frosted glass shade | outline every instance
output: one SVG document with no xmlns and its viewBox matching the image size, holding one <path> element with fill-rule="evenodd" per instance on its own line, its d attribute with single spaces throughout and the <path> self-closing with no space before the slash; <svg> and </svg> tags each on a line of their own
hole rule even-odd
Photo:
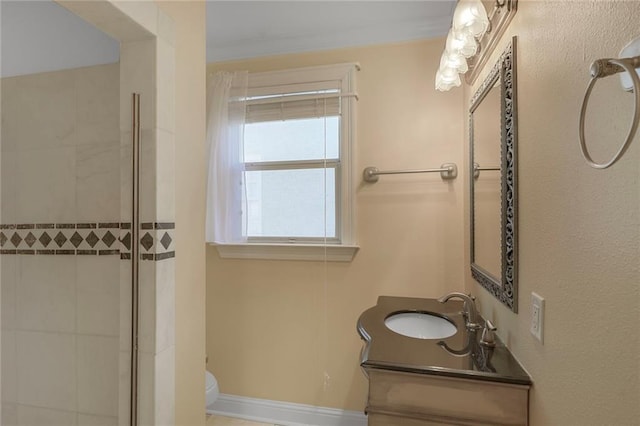
<svg viewBox="0 0 640 426">
<path fill-rule="evenodd" d="M 452 53 L 458 53 L 466 58 L 473 57 L 477 52 L 478 48 L 478 44 L 475 38 L 468 33 L 456 31 L 452 28 L 449 32 L 447 37 L 445 50 Z"/>
<path fill-rule="evenodd" d="M 458 73 L 454 69 L 448 68 L 443 69 L 439 69 L 436 74 L 435 82 L 435 86 L 436 90 L 443 91 L 447 91 L 454 87 L 459 87 L 461 84 L 461 80 Z"/>
<path fill-rule="evenodd" d="M 465 57 L 459 53 L 445 50 L 441 58 L 440 65 L 440 69 L 451 68 L 456 70 L 457 72 L 462 74 L 468 72 L 468 66 Z"/>
<path fill-rule="evenodd" d="M 489 20 L 485 8 L 480 0 L 460 0 L 456 7 L 453 18 L 453 31 L 466 33 L 471 35 L 476 38 L 480 38 L 487 31 L 489 24 Z"/>
</svg>

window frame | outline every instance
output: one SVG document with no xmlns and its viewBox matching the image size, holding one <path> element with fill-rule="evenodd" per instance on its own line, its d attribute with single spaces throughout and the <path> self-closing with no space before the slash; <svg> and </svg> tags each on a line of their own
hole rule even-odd
<svg viewBox="0 0 640 426">
<path fill-rule="evenodd" d="M 273 94 L 299 92 L 307 90 L 321 90 L 338 88 L 340 99 L 340 120 L 339 131 L 340 143 L 338 159 L 260 162 L 245 162 L 245 170 L 283 170 L 287 168 L 299 168 L 303 165 L 319 168 L 334 168 L 336 184 L 336 238 L 292 237 L 248 237 L 245 243 L 215 243 L 222 258 L 246 258 L 271 259 L 351 261 L 359 247 L 355 243 L 355 188 L 354 157 L 356 138 L 356 104 L 357 98 L 355 72 L 360 69 L 357 63 L 342 64 L 319 66 L 249 74 L 248 97 L 267 97 Z M 267 102 L 261 98 L 260 103 Z"/>
<path fill-rule="evenodd" d="M 322 159 L 318 160 L 301 160 L 253 162 L 244 162 L 244 171 L 275 171 L 311 169 L 334 169 L 335 187 L 335 237 L 304 237 L 284 236 L 280 237 L 272 236 L 246 236 L 248 243 L 288 243 L 293 244 L 297 243 L 312 244 L 340 244 L 340 240 L 342 226 L 341 221 L 341 205 L 340 201 L 342 188 L 341 187 L 341 163 L 340 159 Z"/>
</svg>

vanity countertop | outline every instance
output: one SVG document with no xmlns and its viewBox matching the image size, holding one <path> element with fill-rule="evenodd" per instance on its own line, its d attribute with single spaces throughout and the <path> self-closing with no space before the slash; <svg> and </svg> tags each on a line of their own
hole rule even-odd
<svg viewBox="0 0 640 426">
<path fill-rule="evenodd" d="M 361 366 L 366 369 L 379 369 L 498 382 L 527 385 L 531 385 L 532 380 L 500 340 L 496 338 L 496 347 L 490 352 L 478 344 L 482 330 L 475 333 L 469 333 L 466 328 L 462 314 L 463 303 L 455 299 L 442 304 L 434 299 L 380 296 L 376 305 L 362 313 L 357 324 L 358 333 L 366 343 L 361 359 Z M 419 339 L 400 335 L 387 328 L 384 323 L 386 317 L 398 312 L 424 312 L 433 313 L 445 317 L 456 325 L 458 332 L 452 336 L 444 339 Z"/>
</svg>

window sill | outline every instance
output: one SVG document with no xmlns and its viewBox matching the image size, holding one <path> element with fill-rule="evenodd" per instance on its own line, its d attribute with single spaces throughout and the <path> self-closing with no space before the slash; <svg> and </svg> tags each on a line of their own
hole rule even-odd
<svg viewBox="0 0 640 426">
<path fill-rule="evenodd" d="M 235 244 L 223 243 L 212 243 L 211 245 L 215 246 L 221 258 L 226 259 L 252 259 L 285 260 L 324 261 L 324 260 L 338 262 L 351 262 L 360 246 L 348 245 L 291 244 L 274 244 L 240 243 Z"/>
</svg>

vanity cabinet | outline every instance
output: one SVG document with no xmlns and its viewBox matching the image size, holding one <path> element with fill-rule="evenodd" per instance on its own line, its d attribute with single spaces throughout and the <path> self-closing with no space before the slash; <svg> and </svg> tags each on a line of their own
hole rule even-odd
<svg viewBox="0 0 640 426">
<path fill-rule="evenodd" d="M 368 426 L 415 426 L 438 425 L 528 425 L 528 398 L 529 386 L 505 383 L 465 379 L 378 369 L 367 369 L 369 380 L 369 394 L 367 406 Z"/>
<path fill-rule="evenodd" d="M 434 299 L 380 296 L 377 305 L 363 312 L 358 321 L 357 330 L 364 343 L 360 358 L 360 365 L 370 381 L 366 410 L 369 426 L 478 425 L 528 425 L 528 396 L 532 382 L 530 377 L 496 335 L 494 344 L 481 343 L 477 331 L 468 331 L 463 313 L 464 307 L 462 302 L 452 300 L 444 302 Z M 384 321 L 400 313 L 409 313 L 435 315 L 450 322 L 456 329 L 455 333 L 442 338 L 412 338 L 391 330 Z M 483 323 L 483 319 L 478 316 L 477 321 Z"/>
</svg>

